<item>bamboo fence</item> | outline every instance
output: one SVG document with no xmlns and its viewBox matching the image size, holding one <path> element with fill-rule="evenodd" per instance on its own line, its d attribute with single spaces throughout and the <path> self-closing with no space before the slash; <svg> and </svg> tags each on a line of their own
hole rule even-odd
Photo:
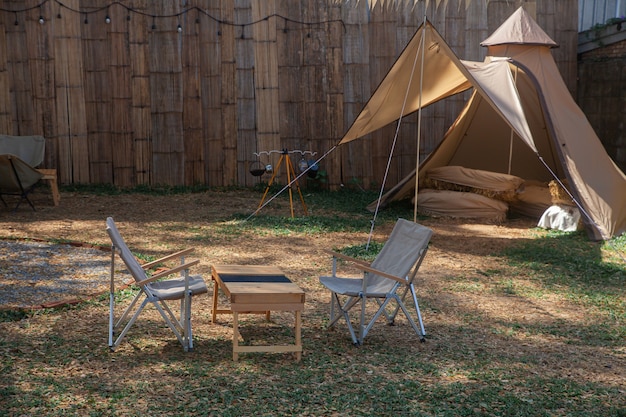
<svg viewBox="0 0 626 417">
<path fill-rule="evenodd" d="M 248 169 L 253 161 L 276 165 L 279 153 L 263 154 L 272 150 L 303 150 L 323 155 L 337 144 L 426 15 L 461 59 L 481 60 L 486 52 L 478 44 L 522 4 L 561 46 L 553 54 L 573 94 L 576 82 L 577 0 L 552 2 L 511 0 L 471 1 L 464 0 L 432 1 L 244 0 L 233 1 L 185 0 L 0 0 L 0 133 L 14 135 L 40 134 L 48 139 L 44 167 L 57 169 L 61 184 L 169 185 L 250 186 L 268 178 L 251 176 Z M 339 147 L 320 162 L 331 188 L 353 183 L 365 188 L 380 187 L 397 125 L 390 125 L 364 138 Z M 463 95 L 432 106 L 423 111 L 420 157 L 432 151 L 465 102 Z M 404 117 L 386 186 L 392 186 L 415 167 L 417 116 Z M 294 164 L 301 157 L 292 153 Z"/>
</svg>

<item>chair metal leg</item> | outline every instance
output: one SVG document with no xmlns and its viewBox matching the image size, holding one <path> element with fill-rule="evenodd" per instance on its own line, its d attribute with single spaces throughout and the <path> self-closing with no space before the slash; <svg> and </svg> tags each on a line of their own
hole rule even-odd
<svg viewBox="0 0 626 417">
<path fill-rule="evenodd" d="M 387 312 L 385 310 L 389 302 L 392 298 L 393 297 L 387 297 L 383 302 L 379 304 L 379 308 L 375 314 L 373 315 L 371 319 L 367 325 L 364 329 L 363 340 L 367 334 L 381 315 L 384 314 L 387 316 Z"/>
<path fill-rule="evenodd" d="M 180 325 L 176 319 L 172 320 L 173 316 L 174 317 L 169 308 L 166 304 L 161 304 L 158 302 L 152 302 L 157 309 L 163 318 L 170 329 L 172 330 L 183 347 L 186 347 L 181 332 L 182 329 L 179 329 Z"/>
<path fill-rule="evenodd" d="M 351 323 L 350 318 L 348 313 L 349 309 L 353 306 L 359 301 L 359 297 L 349 297 L 346 301 L 342 307 L 341 301 L 338 294 L 333 292 L 331 295 L 331 319 L 327 327 L 330 328 L 334 326 L 340 318 L 344 318 L 346 322 L 349 331 L 354 344 L 358 346 L 359 342 L 353 327 Z M 336 308 L 340 311 L 338 312 L 334 309 Z"/>
<path fill-rule="evenodd" d="M 114 293 L 110 293 L 110 302 L 109 323 L 109 334 L 108 343 L 109 347 L 113 347 L 113 342 L 114 320 L 114 300 L 115 296 Z"/>
<path fill-rule="evenodd" d="M 125 335 L 132 326 L 139 316 L 145 305 L 149 302 L 146 298 L 135 312 L 122 331 L 112 345 L 109 346 L 111 350 L 114 350 L 121 342 Z M 123 317 L 127 316 L 129 310 L 127 309 L 123 316 Z M 131 303 L 131 306 L 134 305 L 137 298 Z M 118 320 L 118 325 L 121 324 L 121 318 L 119 322 Z"/>
<path fill-rule="evenodd" d="M 366 306 L 366 302 L 367 298 L 366 297 L 362 292 L 359 296 L 361 300 L 361 307 L 359 323 L 359 334 L 358 345 L 363 344 L 363 341 L 367 332 L 366 329 L 365 318 Z"/>
<path fill-rule="evenodd" d="M 336 322 L 336 317 L 335 304 L 339 305 L 336 292 L 331 292 L 330 307 L 330 321 L 327 327 L 329 328 L 333 326 Z"/>
<path fill-rule="evenodd" d="M 191 304 L 192 302 L 191 291 L 187 291 L 184 301 L 185 307 L 185 315 L 184 319 L 185 321 L 183 326 L 184 328 L 184 337 L 185 343 L 184 347 L 185 351 L 193 351 L 193 341 L 191 321 Z"/>
<path fill-rule="evenodd" d="M 422 341 L 426 340 L 424 338 L 426 335 L 425 329 L 423 323 L 422 317 L 417 298 L 414 286 L 411 282 L 410 287 L 410 288 L 418 318 L 419 323 L 421 331 L 421 337 Z"/>
</svg>

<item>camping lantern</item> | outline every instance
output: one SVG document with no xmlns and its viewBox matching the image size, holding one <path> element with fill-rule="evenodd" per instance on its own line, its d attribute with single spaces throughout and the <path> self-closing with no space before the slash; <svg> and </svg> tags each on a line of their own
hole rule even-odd
<svg viewBox="0 0 626 417">
<path fill-rule="evenodd" d="M 254 176 L 257 177 L 261 176 L 266 172 L 266 168 L 261 162 L 257 160 L 250 164 L 249 169 L 250 173 Z"/>
<path fill-rule="evenodd" d="M 309 161 L 308 164 L 310 168 L 309 167 L 309 171 L 307 171 L 307 176 L 312 179 L 314 179 L 316 178 L 318 173 L 319 167 L 315 161 Z"/>
<path fill-rule="evenodd" d="M 305 172 L 309 166 L 308 162 L 302 157 L 300 161 L 298 163 L 298 167 L 300 171 L 301 172 Z"/>
</svg>

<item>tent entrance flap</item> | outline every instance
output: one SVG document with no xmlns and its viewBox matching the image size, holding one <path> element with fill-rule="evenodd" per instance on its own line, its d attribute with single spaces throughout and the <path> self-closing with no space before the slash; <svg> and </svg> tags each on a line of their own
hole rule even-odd
<svg viewBox="0 0 626 417">
<path fill-rule="evenodd" d="M 516 87 L 515 81 L 508 62 L 504 60 L 494 60 L 490 62 L 481 63 L 466 61 L 462 61 L 466 66 L 474 78 L 474 85 L 485 99 L 489 101 L 492 107 L 507 123 L 520 138 L 537 154 L 537 149 L 534 143 L 530 129 L 521 102 L 520 96 Z"/>
</svg>

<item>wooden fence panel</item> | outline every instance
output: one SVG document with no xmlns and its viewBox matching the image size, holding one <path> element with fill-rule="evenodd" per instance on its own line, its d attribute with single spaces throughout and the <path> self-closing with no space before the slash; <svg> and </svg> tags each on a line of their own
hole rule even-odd
<svg viewBox="0 0 626 417">
<path fill-rule="evenodd" d="M 0 21 L 0 132 L 13 133 L 13 122 L 12 117 L 15 111 L 12 111 L 11 100 L 11 93 L 10 95 L 12 80 L 8 63 L 7 39 L 6 14 Z"/>
<path fill-rule="evenodd" d="M 571 92 L 576 86 L 576 0 L 549 2 L 515 0 L 465 1 L 336 1 L 242 0 L 223 2 L 152 0 L 66 0 L 62 3 L 56 0 L 5 0 L 0 17 L 0 134 L 43 134 L 47 139 L 46 166 L 58 169 L 60 183 L 111 183 L 123 187 L 141 184 L 249 186 L 270 177 L 251 177 L 249 167 L 255 152 L 296 148 L 324 155 L 338 143 L 426 15 L 460 58 L 481 61 L 487 50 L 478 45 L 522 4 L 562 47 L 553 52 Z M 386 168 L 397 125 L 392 124 L 359 140 L 337 148 L 321 162 L 331 188 L 353 183 L 365 188 L 379 187 Z M 417 114 L 403 117 L 386 187 L 390 187 L 415 168 L 416 156 L 425 157 L 438 143 L 468 97 L 468 92 L 423 110 L 419 148 L 417 142 Z M 276 164 L 279 155 L 273 155 L 262 162 Z"/>
</svg>

